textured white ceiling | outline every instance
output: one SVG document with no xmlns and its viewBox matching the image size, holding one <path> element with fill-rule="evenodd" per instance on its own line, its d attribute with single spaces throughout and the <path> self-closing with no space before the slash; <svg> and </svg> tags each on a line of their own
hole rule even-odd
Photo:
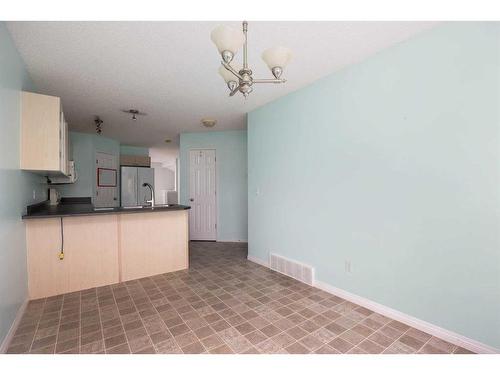
<svg viewBox="0 0 500 375">
<path fill-rule="evenodd" d="M 72 130 L 94 132 L 93 117 L 98 114 L 104 121 L 103 135 L 115 138 L 126 144 L 149 147 L 167 147 L 163 142 L 165 138 L 172 138 L 174 142 L 168 147 L 176 149 L 179 132 L 209 131 L 200 125 L 200 118 L 212 117 L 218 120 L 215 130 L 244 129 L 246 125 L 245 114 L 255 108 L 308 84 L 345 66 L 359 61 L 381 50 L 434 26 L 435 22 L 249 22 L 249 65 L 257 78 L 272 76 L 259 56 L 263 50 L 274 45 L 283 45 L 292 48 L 294 57 L 283 76 L 289 80 L 285 85 L 255 85 L 254 91 L 246 101 L 239 95 L 229 98 L 225 84 L 217 72 L 220 62 L 217 50 L 210 40 L 210 31 L 221 22 L 8 22 L 7 26 L 39 92 L 61 97 L 66 117 Z M 148 114 L 134 122 L 120 109 L 136 108 Z M 224 22 L 239 28 L 239 22 Z M 236 58 L 241 62 L 241 52 Z"/>
</svg>

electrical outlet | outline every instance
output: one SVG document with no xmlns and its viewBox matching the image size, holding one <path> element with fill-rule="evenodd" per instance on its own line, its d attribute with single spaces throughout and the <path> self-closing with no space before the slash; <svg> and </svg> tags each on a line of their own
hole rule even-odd
<svg viewBox="0 0 500 375">
<path fill-rule="evenodd" d="M 347 273 L 351 273 L 351 262 L 350 260 L 346 260 L 345 263 L 345 270 Z"/>
</svg>

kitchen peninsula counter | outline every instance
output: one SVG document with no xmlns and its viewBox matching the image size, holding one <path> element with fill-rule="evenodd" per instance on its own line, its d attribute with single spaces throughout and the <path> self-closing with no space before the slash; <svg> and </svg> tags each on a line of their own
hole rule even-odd
<svg viewBox="0 0 500 375">
<path fill-rule="evenodd" d="M 28 261 L 28 279 L 30 299 L 42 298 L 116 283 L 181 270 L 188 268 L 188 206 L 172 205 L 167 207 L 143 208 L 115 208 L 111 210 L 95 210 L 90 203 L 69 203 L 56 206 L 43 205 L 33 208 L 23 217 L 26 228 L 26 237 Z"/>
<path fill-rule="evenodd" d="M 26 214 L 21 217 L 24 219 L 51 218 L 58 217 L 83 216 L 96 215 L 101 215 L 121 213 L 153 212 L 168 211 L 187 210 L 191 208 L 188 206 L 175 204 L 167 205 L 158 205 L 153 208 L 149 207 L 121 207 L 99 208 L 94 207 L 90 202 L 82 201 L 82 203 L 69 201 L 68 203 L 63 203 L 53 206 L 49 205 L 48 202 L 44 202 L 34 205 L 28 207 Z"/>
</svg>

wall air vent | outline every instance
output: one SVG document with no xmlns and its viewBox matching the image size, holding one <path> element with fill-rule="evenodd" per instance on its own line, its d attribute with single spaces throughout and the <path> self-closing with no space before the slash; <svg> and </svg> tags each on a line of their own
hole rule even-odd
<svg viewBox="0 0 500 375">
<path fill-rule="evenodd" d="M 270 268 L 276 271 L 300 281 L 305 283 L 309 285 L 313 285 L 314 279 L 314 268 L 308 265 L 299 262 L 294 260 L 291 260 L 273 253 L 270 253 Z"/>
</svg>

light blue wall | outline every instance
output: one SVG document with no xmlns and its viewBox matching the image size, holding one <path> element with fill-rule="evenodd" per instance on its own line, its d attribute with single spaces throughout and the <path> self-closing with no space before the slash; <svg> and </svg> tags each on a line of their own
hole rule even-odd
<svg viewBox="0 0 500 375">
<path fill-rule="evenodd" d="M 186 133 L 180 134 L 180 196 L 181 204 L 189 205 L 189 150 L 202 148 L 211 149 L 216 149 L 217 167 L 216 173 L 217 181 L 217 241 L 247 241 L 247 131 L 221 131 L 219 132 Z"/>
<path fill-rule="evenodd" d="M 127 155 L 131 155 L 148 156 L 149 154 L 149 149 L 145 147 L 127 146 L 129 145 L 121 145 L 120 148 L 120 154 Z"/>
<path fill-rule="evenodd" d="M 95 152 L 101 152 L 116 155 L 119 160 L 120 152 L 120 145 L 118 141 L 113 139 L 104 137 L 99 135 L 75 132 L 70 132 L 70 151 L 71 159 L 75 161 L 78 178 L 74 184 L 62 185 L 57 185 L 56 187 L 63 197 L 94 197 L 96 188 L 95 159 Z"/>
<path fill-rule="evenodd" d="M 20 90 L 34 90 L 33 86 L 25 69 L 24 64 L 15 48 L 4 23 L 0 21 L 0 195 L 3 199 L 0 208 L 0 343 L 4 340 L 20 306 L 27 298 L 27 279 L 25 231 L 21 216 L 25 211 L 26 206 L 46 199 L 47 188 L 42 177 L 20 170 Z M 32 199 L 34 190 L 36 198 Z"/>
<path fill-rule="evenodd" d="M 248 119 L 249 239 L 249 255 L 267 261 L 270 251 L 314 266 L 319 280 L 500 349 L 500 164 L 500 28 L 498 23 L 453 23 L 439 27 L 321 80 L 307 87 L 251 112 Z M 344 263 L 351 260 L 352 273 L 346 273 Z"/>
</svg>

